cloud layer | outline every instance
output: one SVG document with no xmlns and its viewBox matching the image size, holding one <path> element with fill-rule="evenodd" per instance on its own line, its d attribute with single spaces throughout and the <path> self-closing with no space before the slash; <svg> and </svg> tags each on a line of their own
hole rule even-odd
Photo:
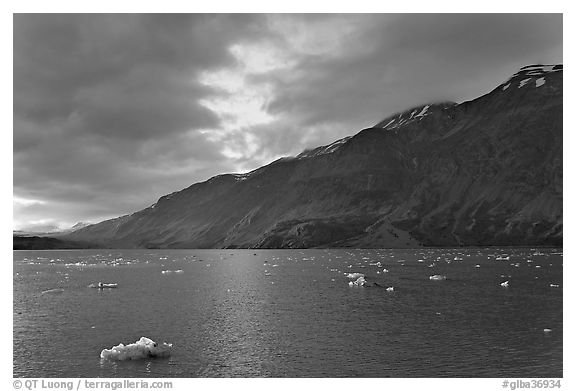
<svg viewBox="0 0 576 391">
<path fill-rule="evenodd" d="M 282 156 L 298 154 L 303 149 L 329 143 L 367 127 L 394 112 L 431 101 L 472 99 L 488 91 L 525 64 L 562 62 L 562 15 L 513 14 L 499 15 L 416 14 L 284 15 L 73 15 L 18 15 L 14 15 L 14 213 L 16 229 L 45 224 L 73 225 L 76 221 L 96 221 L 132 212 L 152 204 L 159 197 L 220 173 L 250 170 Z"/>
</svg>

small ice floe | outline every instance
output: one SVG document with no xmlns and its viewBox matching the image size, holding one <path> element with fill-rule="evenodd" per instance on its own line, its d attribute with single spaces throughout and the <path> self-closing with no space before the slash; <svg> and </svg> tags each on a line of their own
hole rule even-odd
<svg viewBox="0 0 576 391">
<path fill-rule="evenodd" d="M 115 283 L 107 283 L 97 282 L 99 283 L 94 283 L 89 285 L 88 287 L 91 288 L 103 289 L 112 288 L 117 288 L 119 284 Z"/>
<path fill-rule="evenodd" d="M 550 333 L 552 330 L 553 329 L 546 328 L 542 330 L 544 331 L 542 332 L 546 333 Z"/>
<path fill-rule="evenodd" d="M 421 263 L 424 262 L 426 262 L 422 259 L 418 259 L 417 262 Z"/>
<path fill-rule="evenodd" d="M 476 263 L 475 268 L 480 268 L 481 267 L 478 263 L 477 265 Z"/>
<path fill-rule="evenodd" d="M 550 287 L 557 288 L 559 287 L 559 284 L 550 284 Z"/>
<path fill-rule="evenodd" d="M 509 282 L 508 280 L 503 282 L 500 284 L 500 286 L 505 287 L 509 287 Z"/>
<path fill-rule="evenodd" d="M 100 356 L 101 358 L 106 359 L 122 361 L 127 360 L 135 360 L 148 358 L 167 357 L 171 355 L 172 344 L 168 344 L 164 342 L 161 345 L 148 338 L 142 337 L 137 342 L 126 345 L 120 343 L 120 344 L 109 349 L 105 349 L 101 351 Z"/>
<path fill-rule="evenodd" d="M 179 269 L 180 270 L 163 270 L 162 273 L 163 274 L 181 273 L 183 273 L 183 270 Z"/>
<path fill-rule="evenodd" d="M 427 266 L 430 268 L 437 266 L 435 265 L 437 264 L 433 263 Z"/>
<path fill-rule="evenodd" d="M 349 273 L 345 274 L 345 276 L 351 279 L 357 279 L 361 277 L 363 278 L 366 276 L 362 273 L 354 272 L 356 273 Z"/>
<path fill-rule="evenodd" d="M 55 288 L 53 289 L 49 289 L 41 292 L 41 295 L 48 294 L 59 294 L 64 292 L 64 289 L 60 288 Z"/>
<path fill-rule="evenodd" d="M 386 290 L 388 292 L 393 292 L 394 291 L 394 287 L 387 287 Z"/>
<path fill-rule="evenodd" d="M 510 260 L 510 258 L 507 254 L 506 256 L 504 255 L 500 255 L 495 258 L 496 261 L 506 261 Z"/>
<path fill-rule="evenodd" d="M 536 265 L 535 268 L 541 268 L 541 266 L 540 265 Z"/>
<path fill-rule="evenodd" d="M 377 262 L 375 263 L 371 263 L 368 265 L 380 267 L 382 266 L 381 262 Z"/>
<path fill-rule="evenodd" d="M 456 256 L 452 259 L 455 261 L 461 261 L 464 259 L 461 257 Z"/>
<path fill-rule="evenodd" d="M 431 280 L 437 281 L 446 280 L 446 276 L 444 275 L 433 275 L 428 278 Z"/>
<path fill-rule="evenodd" d="M 362 276 L 358 278 L 354 281 L 350 281 L 349 284 L 349 286 L 363 286 L 366 284 L 366 280 L 365 280 L 364 276 Z"/>
</svg>

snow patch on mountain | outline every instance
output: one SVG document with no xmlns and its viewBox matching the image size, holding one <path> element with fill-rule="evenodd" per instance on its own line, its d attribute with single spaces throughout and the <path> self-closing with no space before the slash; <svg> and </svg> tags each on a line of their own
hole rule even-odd
<svg viewBox="0 0 576 391">
<path fill-rule="evenodd" d="M 537 79 L 535 82 L 536 88 L 537 88 L 545 84 L 545 78 L 544 77 Z"/>
<path fill-rule="evenodd" d="M 249 172 L 250 173 L 236 174 L 231 174 L 233 175 L 235 180 L 237 181 L 241 181 L 245 180 L 249 177 L 251 173 Z"/>
<path fill-rule="evenodd" d="M 522 88 L 525 85 L 531 80 L 533 79 L 530 78 L 526 78 L 528 79 L 523 79 L 520 83 L 518 87 L 518 88 Z"/>
<path fill-rule="evenodd" d="M 318 156 L 332 153 L 336 151 L 349 140 L 353 136 L 347 136 L 347 137 L 337 140 L 333 143 L 310 150 L 306 150 L 298 155 L 297 158 L 300 159 L 314 157 Z"/>
<path fill-rule="evenodd" d="M 456 105 L 456 103 L 450 102 L 441 102 L 441 103 L 421 105 L 410 109 L 404 112 L 398 113 L 386 118 L 375 125 L 374 127 L 389 130 L 397 129 L 408 123 L 412 123 L 416 121 L 420 121 L 424 118 L 428 116 L 452 106 Z"/>
<path fill-rule="evenodd" d="M 501 90 L 504 91 L 512 85 L 518 88 L 522 88 L 527 85 L 530 81 L 535 80 L 535 87 L 537 88 L 545 84 L 546 80 L 546 76 L 563 71 L 563 64 L 553 65 L 547 65 L 537 64 L 523 67 L 505 82 L 501 84 Z"/>
</svg>

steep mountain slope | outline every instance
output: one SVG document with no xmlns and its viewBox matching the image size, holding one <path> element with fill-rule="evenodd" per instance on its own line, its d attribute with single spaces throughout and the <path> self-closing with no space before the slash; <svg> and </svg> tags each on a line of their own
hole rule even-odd
<svg viewBox="0 0 576 391">
<path fill-rule="evenodd" d="M 562 238 L 562 66 L 527 66 L 491 92 L 473 101 L 457 104 L 449 102 L 420 106 L 385 119 L 373 127 L 325 146 L 306 151 L 294 158 L 283 158 L 249 173 L 221 175 L 160 198 L 156 204 L 141 211 L 80 229 L 67 236 L 70 240 L 83 240 L 113 247 L 171 247 L 180 248 L 239 247 L 285 248 L 326 246 L 393 247 L 476 245 L 561 245 Z"/>
</svg>

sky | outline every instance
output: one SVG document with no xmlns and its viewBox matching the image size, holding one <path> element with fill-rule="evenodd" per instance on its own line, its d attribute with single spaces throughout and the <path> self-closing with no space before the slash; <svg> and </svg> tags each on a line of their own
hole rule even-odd
<svg viewBox="0 0 576 391">
<path fill-rule="evenodd" d="M 247 172 L 284 156 L 294 156 L 308 148 L 324 145 L 373 125 L 389 115 L 423 104 L 447 100 L 462 102 L 486 94 L 526 64 L 562 64 L 562 15 L 556 14 L 110 14 L 15 14 L 13 20 L 13 229 L 42 231 L 53 227 L 66 228 L 80 221 L 95 222 L 131 213 L 152 205 L 160 197 L 219 174 Z"/>
</svg>

